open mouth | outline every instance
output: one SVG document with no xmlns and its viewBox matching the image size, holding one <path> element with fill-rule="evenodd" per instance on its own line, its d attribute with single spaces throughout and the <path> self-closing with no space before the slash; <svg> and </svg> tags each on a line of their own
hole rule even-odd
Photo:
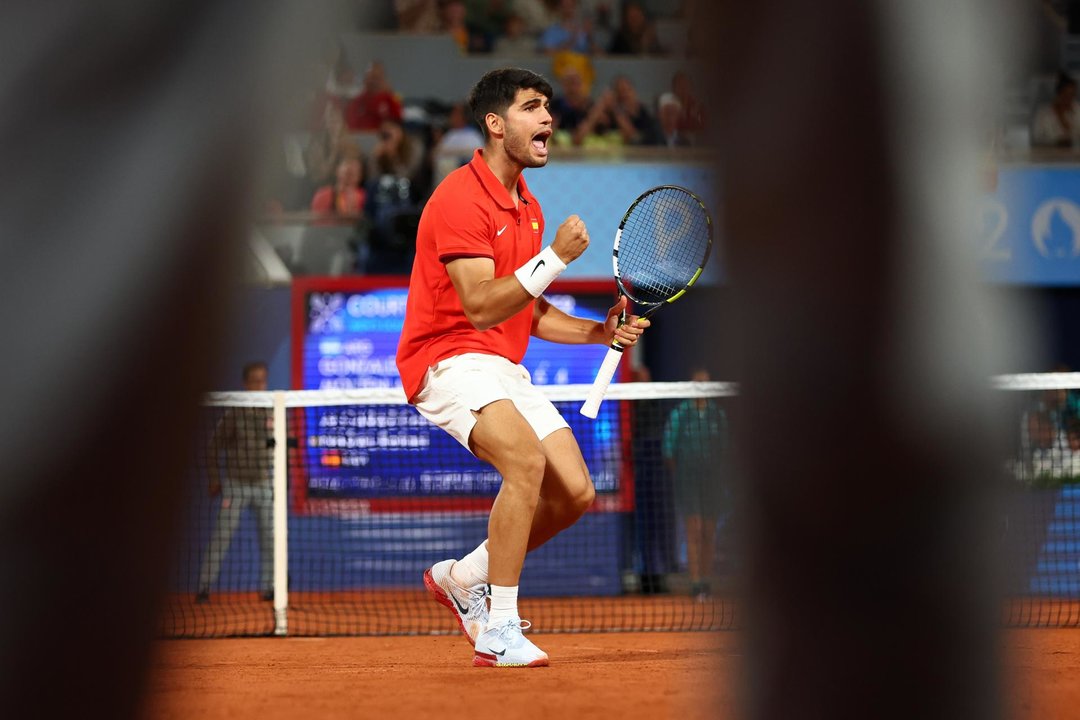
<svg viewBox="0 0 1080 720">
<path fill-rule="evenodd" d="M 538 154 L 545 155 L 548 153 L 547 142 L 552 134 L 552 130 L 544 130 L 533 136 L 532 145 Z"/>
</svg>

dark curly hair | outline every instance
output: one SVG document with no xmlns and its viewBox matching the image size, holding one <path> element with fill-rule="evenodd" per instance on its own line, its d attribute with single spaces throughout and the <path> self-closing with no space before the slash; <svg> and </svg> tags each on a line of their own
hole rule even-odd
<svg viewBox="0 0 1080 720">
<path fill-rule="evenodd" d="M 549 82 L 542 76 L 532 71 L 520 68 L 502 68 L 490 71 L 483 76 L 470 91 L 467 102 L 473 117 L 483 132 L 485 139 L 488 139 L 488 130 L 484 119 L 488 113 L 495 113 L 505 118 L 508 107 L 513 103 L 519 89 L 533 89 L 550 99 L 553 95 L 553 90 Z"/>
</svg>

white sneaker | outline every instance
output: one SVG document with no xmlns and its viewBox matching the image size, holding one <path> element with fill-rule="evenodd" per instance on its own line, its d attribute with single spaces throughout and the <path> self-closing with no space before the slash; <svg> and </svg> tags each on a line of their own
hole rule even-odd
<svg viewBox="0 0 1080 720">
<path fill-rule="evenodd" d="M 549 656 L 521 634 L 523 630 L 531 627 L 529 621 L 523 621 L 515 618 L 508 620 L 500 626 L 486 630 L 480 635 L 475 644 L 473 664 L 476 667 L 545 667 L 549 665 Z"/>
<path fill-rule="evenodd" d="M 456 560 L 448 559 L 435 564 L 423 573 L 424 584 L 436 601 L 450 609 L 454 614 L 462 632 L 472 645 L 487 625 L 488 613 L 486 586 L 482 584 L 469 588 L 463 588 L 453 581 L 450 575 L 450 571 Z"/>
</svg>

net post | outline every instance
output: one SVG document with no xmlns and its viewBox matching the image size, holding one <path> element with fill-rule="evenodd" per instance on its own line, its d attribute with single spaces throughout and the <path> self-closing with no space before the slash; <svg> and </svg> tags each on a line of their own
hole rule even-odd
<svg viewBox="0 0 1080 720">
<path fill-rule="evenodd" d="M 273 432 L 274 442 L 272 487 L 273 491 L 273 608 L 275 625 L 273 633 L 277 636 L 287 635 L 288 575 L 287 506 L 288 495 L 287 482 L 287 438 L 285 393 L 277 390 L 273 395 Z"/>
</svg>

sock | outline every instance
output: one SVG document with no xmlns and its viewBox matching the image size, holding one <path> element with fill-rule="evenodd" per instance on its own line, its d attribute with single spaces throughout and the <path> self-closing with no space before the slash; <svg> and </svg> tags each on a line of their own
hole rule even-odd
<svg viewBox="0 0 1080 720">
<path fill-rule="evenodd" d="M 479 584 L 486 584 L 488 577 L 488 558 L 487 541 L 485 540 L 475 549 L 453 565 L 450 571 L 451 579 L 461 587 L 470 588 Z"/>
<path fill-rule="evenodd" d="M 491 601 L 488 624 L 485 630 L 497 627 L 509 619 L 515 619 L 519 617 L 517 608 L 518 586 L 505 586 L 491 585 Z"/>
</svg>

